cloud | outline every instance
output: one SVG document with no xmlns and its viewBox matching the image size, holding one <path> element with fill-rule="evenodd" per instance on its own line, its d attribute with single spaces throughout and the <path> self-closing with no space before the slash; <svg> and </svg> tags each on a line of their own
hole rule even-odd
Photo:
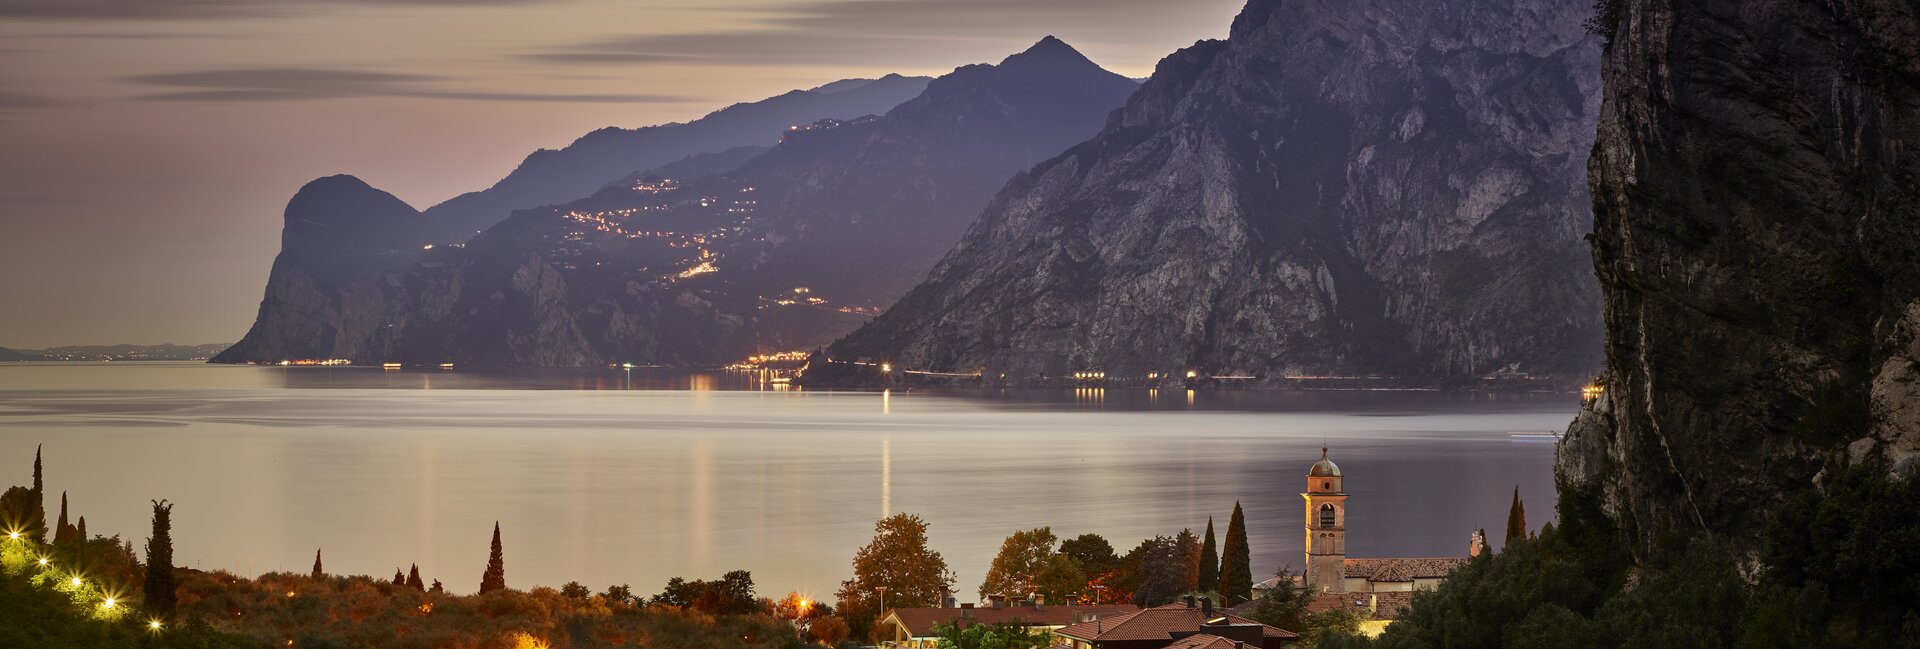
<svg viewBox="0 0 1920 649">
<path fill-rule="evenodd" d="M 937 65 L 1008 54 L 1050 33 L 1060 32 L 1076 45 L 1111 43 L 1134 47 L 1143 42 L 1167 40 L 1169 49 L 1214 34 L 1225 26 L 1221 16 L 1228 16 L 1246 0 L 882 0 L 817 0 L 777 9 L 761 6 L 734 8 L 758 18 L 758 27 L 740 30 L 590 40 L 528 54 L 526 58 L 550 63 L 601 64 L 676 62 L 753 65 L 868 65 L 884 61 L 896 66 Z M 1151 52 L 1149 62 L 1166 52 Z"/>
<path fill-rule="evenodd" d="M 169 20 L 237 18 L 284 14 L 311 8 L 314 3 L 303 3 L 296 0 L 0 0 L 0 17 L 60 20 Z M 415 6 L 473 7 L 531 4 L 561 0 L 320 0 L 321 4 L 372 6 L 410 5 Z"/>
<path fill-rule="evenodd" d="M 241 68 L 168 73 L 129 77 L 127 81 L 170 90 L 145 95 L 140 98 L 161 101 L 250 102 L 383 97 L 404 97 L 458 100 L 594 103 L 674 103 L 695 101 L 699 98 L 668 95 L 636 94 L 554 94 L 465 90 L 439 87 L 443 83 L 455 80 L 448 77 L 326 68 Z"/>
</svg>

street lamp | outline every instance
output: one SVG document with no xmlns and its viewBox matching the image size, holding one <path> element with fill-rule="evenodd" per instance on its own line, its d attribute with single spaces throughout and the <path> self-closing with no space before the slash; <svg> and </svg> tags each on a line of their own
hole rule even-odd
<svg viewBox="0 0 1920 649">
<path fill-rule="evenodd" d="M 885 596 L 889 589 L 887 586 L 878 586 L 874 589 L 879 593 L 879 606 L 881 615 L 885 615 Z"/>
<path fill-rule="evenodd" d="M 1103 592 L 1107 587 L 1103 584 L 1097 584 L 1092 587 L 1096 592 L 1095 604 L 1103 604 Z"/>
</svg>

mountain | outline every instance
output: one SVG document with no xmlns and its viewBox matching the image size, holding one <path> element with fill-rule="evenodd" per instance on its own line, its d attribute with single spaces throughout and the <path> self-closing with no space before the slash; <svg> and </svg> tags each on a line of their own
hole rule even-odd
<svg viewBox="0 0 1920 649">
<path fill-rule="evenodd" d="M 584 196 L 631 173 L 658 167 L 688 156 L 748 146 L 769 146 L 787 127 L 827 118 L 847 119 L 884 112 L 921 93 L 930 79 L 892 74 L 876 79 L 847 79 L 809 90 L 797 90 L 756 102 L 734 104 L 691 122 L 630 129 L 610 127 L 588 133 L 562 149 L 536 151 L 505 177 L 487 189 L 459 196 L 425 210 L 428 216 L 442 225 L 442 241 L 454 242 L 505 219 L 513 210 L 551 205 Z"/>
<path fill-rule="evenodd" d="M 60 361 L 187 361 L 206 360 L 230 346 L 226 344 L 181 345 L 164 343 L 152 345 L 128 344 L 100 345 L 78 345 L 54 347 L 38 351 L 35 360 Z"/>
<path fill-rule="evenodd" d="M 1762 555 L 1768 531 L 1814 529 L 1823 538 L 1845 534 L 1845 544 L 1830 548 L 1792 545 L 1772 557 L 1808 561 L 1853 552 L 1846 565 L 1809 566 L 1806 571 L 1910 574 L 1883 550 L 1912 535 L 1912 501 L 1892 517 L 1868 502 L 1848 472 L 1912 473 L 1920 456 L 1920 184 L 1920 160 L 1906 144 L 1920 139 L 1920 16 L 1909 1 L 1857 0 L 1812 5 L 1784 0 L 1723 0 L 1699 3 L 1619 2 L 1605 63 L 1606 95 L 1590 169 L 1595 205 L 1593 253 L 1605 300 L 1606 362 L 1603 391 L 1582 410 L 1559 449 L 1556 471 L 1563 486 L 1591 495 L 1618 524 L 1639 563 L 1659 567 L 1679 558 L 1686 538 L 1723 541 L 1747 560 Z M 1862 511 L 1862 518 L 1769 526 L 1776 516 L 1811 516 L 1816 493 L 1834 497 L 1820 511 Z M 1902 606 L 1893 594 L 1845 577 L 1832 589 L 1835 601 L 1874 599 Z M 1850 605 L 1822 604 L 1838 613 Z"/>
<path fill-rule="evenodd" d="M 324 178 L 305 185 L 288 204 L 281 254 L 277 256 L 256 322 L 245 339 L 215 358 L 216 362 L 325 358 L 338 341 L 354 340 L 373 323 L 341 321 L 345 314 L 366 314 L 367 287 L 355 285 L 403 270 L 418 261 L 426 244 L 452 245 L 505 218 L 513 209 L 546 205 L 576 198 L 656 165 L 703 175 L 735 168 L 775 142 L 788 127 L 834 116 L 855 117 L 891 108 L 925 90 L 928 78 L 890 75 L 876 80 L 848 79 L 810 90 L 798 90 L 758 102 L 733 105 L 694 122 L 633 129 L 608 128 L 590 133 L 563 150 L 535 152 L 513 173 L 490 189 L 464 195 L 421 212 L 349 175 Z"/>
<path fill-rule="evenodd" d="M 1065 43 L 1050 37 L 996 65 L 969 65 L 928 83 L 924 92 L 881 115 L 821 120 L 788 128 L 774 148 L 728 171 L 694 161 L 636 176 L 565 205 L 520 211 L 461 245 L 436 246 L 409 269 L 359 281 L 332 312 L 319 300 L 276 307 L 291 314 L 320 308 L 308 319 L 331 323 L 325 327 L 284 323 L 260 327 L 221 361 L 271 361 L 290 358 L 348 358 L 357 362 L 458 363 L 464 366 L 593 366 L 620 362 L 713 365 L 738 361 L 752 354 L 802 349 L 842 335 L 895 299 L 951 247 L 993 193 L 1017 172 L 1095 134 L 1138 85 L 1097 66 Z"/>
<path fill-rule="evenodd" d="M 36 358 L 7 348 L 0 348 L 0 362 L 7 362 L 36 360 Z"/>
<path fill-rule="evenodd" d="M 1581 238 L 1591 218 L 1582 173 L 1598 109 L 1598 41 L 1580 27 L 1588 5 L 1554 0 L 1359 0 L 1348 2 L 1254 0 L 1237 17 L 1226 41 L 1205 41 L 1171 55 L 1098 136 L 1012 180 L 932 273 L 881 317 L 831 347 L 830 357 L 883 360 L 922 370 L 974 373 L 1018 383 L 1098 369 L 1110 380 L 1159 381 L 1193 371 L 1214 375 L 1393 375 L 1445 382 L 1502 370 L 1588 377 L 1599 365 L 1598 295 Z M 808 381 L 835 382 L 835 366 L 815 362 Z"/>
</svg>

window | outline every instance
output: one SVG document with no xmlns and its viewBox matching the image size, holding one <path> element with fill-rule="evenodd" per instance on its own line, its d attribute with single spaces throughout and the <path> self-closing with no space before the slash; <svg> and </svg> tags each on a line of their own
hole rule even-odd
<svg viewBox="0 0 1920 649">
<path fill-rule="evenodd" d="M 1319 527 L 1324 528 L 1336 527 L 1336 512 L 1334 507 L 1330 504 L 1323 504 L 1319 511 Z"/>
<path fill-rule="evenodd" d="M 1323 490 L 1331 491 L 1331 481 L 1323 481 Z"/>
</svg>

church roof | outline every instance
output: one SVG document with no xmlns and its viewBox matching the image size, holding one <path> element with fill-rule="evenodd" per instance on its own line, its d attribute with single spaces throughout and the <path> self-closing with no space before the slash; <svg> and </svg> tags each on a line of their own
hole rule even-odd
<svg viewBox="0 0 1920 649">
<path fill-rule="evenodd" d="M 1354 558 L 1344 559 L 1345 577 L 1362 578 L 1376 582 L 1408 582 L 1417 579 L 1443 578 L 1453 571 L 1466 565 L 1471 559 L 1465 557 L 1443 557 L 1439 558 Z"/>
<path fill-rule="evenodd" d="M 1341 477 L 1341 471 L 1338 466 L 1329 459 L 1328 454 L 1328 449 L 1323 447 L 1323 454 L 1321 459 L 1313 465 L 1309 473 L 1309 477 Z"/>
</svg>

